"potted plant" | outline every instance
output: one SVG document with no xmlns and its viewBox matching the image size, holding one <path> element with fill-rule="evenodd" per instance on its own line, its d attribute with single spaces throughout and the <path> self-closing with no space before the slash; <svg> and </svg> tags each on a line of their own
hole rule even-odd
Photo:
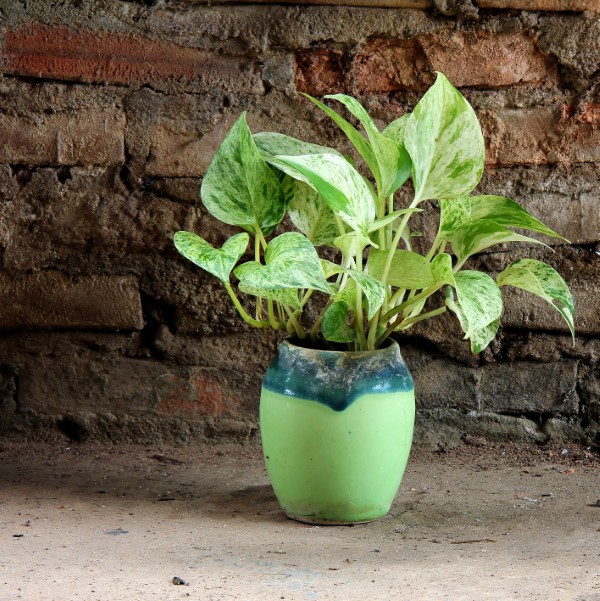
<svg viewBox="0 0 600 601">
<path fill-rule="evenodd" d="M 414 417 L 413 382 L 392 335 L 449 310 L 456 316 L 474 354 L 482 351 L 496 335 L 502 311 L 502 286 L 515 286 L 548 300 L 562 315 L 573 333 L 574 300 L 566 284 L 553 267 L 534 259 L 518 259 L 496 276 L 464 268 L 469 258 L 495 244 L 507 242 L 539 243 L 512 228 L 562 238 L 515 202 L 502 196 L 471 195 L 484 170 L 484 139 L 474 110 L 444 75 L 440 74 L 409 115 L 405 114 L 380 131 L 357 99 L 341 94 L 326 97 L 342 105 L 362 127 L 364 134 L 331 107 L 307 95 L 343 130 L 367 168 L 361 173 L 352 159 L 335 150 L 272 132 L 250 133 L 243 113 L 220 145 L 203 179 L 200 198 L 213 217 L 243 229 L 217 249 L 192 232 L 176 232 L 174 240 L 179 253 L 220 279 L 243 320 L 252 326 L 276 330 L 287 335 L 263 380 L 260 411 L 261 434 L 267 469 L 282 508 L 292 518 L 315 523 L 357 523 L 371 520 L 386 514 L 398 489 L 410 449 Z M 424 254 L 415 253 L 410 221 L 428 199 L 436 201 L 440 213 L 437 235 Z M 414 192 L 409 206 L 397 208 L 393 196 L 410 179 Z M 298 231 L 276 232 L 286 213 Z M 306 307 L 312 306 L 313 322 L 307 324 Z M 318 247 L 331 249 L 324 253 L 335 262 L 317 254 Z M 238 291 L 253 299 L 243 305 Z M 252 261 L 243 259 L 251 242 Z"/>
</svg>

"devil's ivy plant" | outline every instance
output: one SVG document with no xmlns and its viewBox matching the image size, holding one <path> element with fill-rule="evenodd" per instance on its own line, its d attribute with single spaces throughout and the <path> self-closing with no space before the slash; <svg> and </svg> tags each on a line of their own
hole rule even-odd
<svg viewBox="0 0 600 601">
<path fill-rule="evenodd" d="M 484 140 L 474 109 L 441 73 L 413 110 L 380 131 L 358 100 L 342 94 L 325 97 L 342 104 L 362 127 L 364 134 L 338 113 L 315 98 L 308 97 L 340 126 L 371 173 L 365 178 L 352 161 L 335 150 L 271 132 L 251 134 L 243 113 L 225 137 L 203 179 L 200 196 L 209 213 L 224 222 L 245 229 L 225 242 L 219 250 L 192 232 L 176 232 L 174 239 L 178 252 L 221 280 L 244 321 L 259 328 L 273 328 L 301 338 L 323 339 L 333 343 L 347 343 L 349 349 L 364 350 L 377 349 L 390 335 L 449 310 L 456 315 L 474 353 L 480 353 L 497 334 L 503 306 L 501 286 L 515 286 L 547 300 L 561 313 L 574 336 L 573 298 L 565 282 L 552 267 L 535 259 L 521 259 L 512 263 L 494 279 L 484 272 L 462 269 L 470 257 L 500 242 L 540 242 L 513 230 L 527 230 L 565 240 L 512 200 L 501 196 L 471 195 L 484 170 Z M 412 250 L 410 220 L 425 200 L 435 200 L 440 210 L 439 229 L 431 247 L 423 256 Z M 306 325 L 302 311 L 313 294 L 328 295 L 316 322 Z M 411 177 L 415 196 L 407 208 L 395 209 L 394 194 Z M 237 280 L 237 289 L 254 298 L 253 317 L 239 300 L 231 280 Z M 337 250 L 337 264 L 319 257 L 315 247 L 331 247 Z M 287 212 L 297 231 L 273 235 Z M 238 264 L 253 239 L 253 260 Z M 445 299 L 431 306 L 433 294 L 445 288 Z"/>
</svg>

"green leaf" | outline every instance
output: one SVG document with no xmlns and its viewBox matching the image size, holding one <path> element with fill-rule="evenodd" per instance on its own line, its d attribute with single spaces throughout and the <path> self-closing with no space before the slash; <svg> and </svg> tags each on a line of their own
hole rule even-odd
<svg viewBox="0 0 600 601">
<path fill-rule="evenodd" d="M 390 213 L 384 217 L 380 219 L 375 220 L 368 229 L 369 233 L 376 231 L 395 221 L 404 214 L 417 212 L 421 212 L 423 209 L 413 208 L 406 208 L 408 209 L 397 210 Z"/>
<path fill-rule="evenodd" d="M 324 276 L 319 257 L 310 241 L 300 233 L 288 232 L 276 237 L 270 241 L 265 252 L 265 266 L 255 262 L 246 263 L 236 268 L 234 272 L 243 286 L 248 286 L 252 288 L 269 289 L 297 288 L 306 289 L 313 289 L 328 293 L 333 292 Z"/>
<path fill-rule="evenodd" d="M 525 242 L 539 244 L 544 244 L 532 238 L 518 234 L 491 220 L 487 219 L 479 219 L 479 220 L 465 224 L 457 229 L 449 239 L 454 253 L 462 263 L 469 257 L 496 244 L 510 242 Z"/>
<path fill-rule="evenodd" d="M 233 126 L 219 147 L 203 179 L 201 190 L 202 201 L 209 212 L 215 217 L 225 223 L 237 226 L 253 232 L 259 229 L 268 234 L 282 220 L 285 213 L 285 202 L 284 195 L 277 177 L 262 158 L 253 140 L 245 119 L 245 114 L 242 114 Z"/>
<path fill-rule="evenodd" d="M 510 285 L 530 292 L 546 300 L 556 308 L 566 321 L 574 340 L 575 336 L 574 317 L 574 299 L 567 285 L 559 274 L 550 266 L 543 262 L 532 259 L 521 259 L 511 263 L 507 268 L 498 275 L 496 279 L 498 286 Z"/>
<path fill-rule="evenodd" d="M 288 156 L 277 156 L 269 162 L 285 171 L 289 167 L 303 175 L 302 179 L 308 183 L 320 194 L 331 209 L 352 228 L 357 230 L 366 231 L 375 218 L 375 207 L 372 195 L 361 176 L 343 157 L 332 154 L 322 154 L 318 155 Z"/>
<path fill-rule="evenodd" d="M 483 173 L 485 152 L 482 132 L 475 113 L 470 105 L 442 74 L 438 73 L 436 81 L 419 102 L 407 121 L 405 132 L 405 144 L 413 163 L 412 172 L 416 201 L 439 198 L 452 198 L 467 194 L 475 188 Z"/>
<path fill-rule="evenodd" d="M 298 297 L 297 289 L 287 288 L 279 289 L 257 288 L 240 283 L 238 287 L 243 293 L 261 298 L 267 300 L 277 301 L 282 304 L 295 309 L 301 309 L 302 307 Z M 254 263 L 253 267 L 261 268 L 258 263 Z"/>
<path fill-rule="evenodd" d="M 471 351 L 474 354 L 478 354 L 483 351 L 496 336 L 500 323 L 500 318 L 498 318 L 482 328 L 472 330 L 470 335 L 464 337 L 470 339 Z M 448 287 L 446 297 L 446 305 L 458 318 L 464 330 L 466 320 L 465 316 L 459 303 L 456 302 L 452 293 L 452 289 Z"/>
<path fill-rule="evenodd" d="M 221 249 L 216 249 L 202 238 L 191 232 L 179 231 L 174 236 L 174 245 L 183 256 L 210 273 L 225 283 L 229 283 L 230 272 L 247 248 L 250 236 L 246 233 L 236 234 L 225 242 Z"/>
<path fill-rule="evenodd" d="M 252 137 L 259 151 L 264 158 L 272 158 L 278 155 L 294 156 L 298 156 L 310 154 L 321 154 L 330 153 L 339 155 L 339 152 L 335 149 L 303 141 L 277 132 L 260 132 L 252 135 Z"/>
<path fill-rule="evenodd" d="M 465 223 L 482 219 L 488 219 L 504 227 L 525 229 L 541 233 L 556 238 L 567 240 L 530 214 L 516 202 L 506 197 L 489 195 L 474 196 L 440 200 L 440 238 L 449 239 L 459 227 Z"/>
<path fill-rule="evenodd" d="M 387 278 L 386 283 L 399 288 L 408 289 L 423 289 L 431 286 L 434 282 L 431 266 L 427 259 L 421 255 L 407 250 L 396 250 L 393 257 L 390 270 Z M 367 264 L 367 272 L 376 279 L 382 280 L 386 261 L 389 251 L 382 251 L 372 248 L 370 249 Z"/>
<path fill-rule="evenodd" d="M 341 103 L 360 121 L 366 132 L 377 163 L 377 169 L 373 173 L 376 179 L 380 195 L 386 197 L 395 192 L 409 177 L 411 170 L 411 161 L 404 145 L 400 145 L 393 139 L 380 133 L 369 115 L 362 105 L 356 99 L 343 94 L 327 95 L 326 98 L 335 99 Z"/>
<path fill-rule="evenodd" d="M 368 303 L 368 319 L 371 319 L 384 303 L 386 294 L 386 286 L 381 282 L 365 272 L 360 272 L 354 269 L 342 267 L 334 263 L 328 261 L 322 260 L 323 268 L 327 278 L 340 273 L 346 273 L 359 285 Z M 335 296 L 337 298 L 342 298 L 343 291 Z"/>
<path fill-rule="evenodd" d="M 359 232 L 350 232 L 334 238 L 334 246 L 339 249 L 348 257 L 354 257 L 357 253 L 357 244 L 361 249 L 372 243 L 371 242 L 370 238 Z"/>
<path fill-rule="evenodd" d="M 458 317 L 466 338 L 471 338 L 477 331 L 481 330 L 499 318 L 502 312 L 502 297 L 496 282 L 489 276 L 483 272 L 465 270 L 459 272 L 454 275 L 457 300 L 453 302 L 451 288 L 447 289 L 446 304 Z"/>
<path fill-rule="evenodd" d="M 354 314 L 349 305 L 343 301 L 336 301 L 325 312 L 321 325 L 322 332 L 325 339 L 334 342 L 346 343 L 354 341 L 356 334 L 355 330 L 351 325 L 354 318 Z"/>
<path fill-rule="evenodd" d="M 473 332 L 470 337 L 471 345 L 471 352 L 474 354 L 478 354 L 482 352 L 496 336 L 500 325 L 500 319 L 498 318 L 486 326 Z"/>
<path fill-rule="evenodd" d="M 405 131 L 408 119 L 411 114 L 405 114 L 390 123 L 383 131 L 383 135 L 391 139 L 399 145 L 404 145 Z"/>
<path fill-rule="evenodd" d="M 316 246 L 325 245 L 332 246 L 335 238 L 340 234 L 338 225 L 334 214 L 317 191 L 303 182 L 289 178 L 291 182 L 291 198 L 288 208 L 288 213 L 293 224 L 299 230 Z"/>
<path fill-rule="evenodd" d="M 381 178 L 377 160 L 373 149 L 370 144 L 360 133 L 357 129 L 332 109 L 315 98 L 307 94 L 302 94 L 315 104 L 329 116 L 342 130 L 357 150 L 373 174 L 378 186 L 380 186 Z"/>
<path fill-rule="evenodd" d="M 441 253 L 434 257 L 431 263 L 431 267 L 434 283 L 442 285 L 446 284 L 455 288 L 456 284 L 453 271 L 452 258 L 448 253 Z"/>
</svg>

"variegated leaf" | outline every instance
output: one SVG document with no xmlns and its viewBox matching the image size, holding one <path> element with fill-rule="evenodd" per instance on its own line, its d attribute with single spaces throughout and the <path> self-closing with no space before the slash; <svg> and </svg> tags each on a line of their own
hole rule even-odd
<svg viewBox="0 0 600 601">
<path fill-rule="evenodd" d="M 399 145 L 404 145 L 405 131 L 408 119 L 411 114 L 405 114 L 391 122 L 383 131 L 383 135 L 393 140 Z"/>
<path fill-rule="evenodd" d="M 456 284 L 453 271 L 452 258 L 448 253 L 441 253 L 434 257 L 431 263 L 431 268 L 434 281 L 435 284 L 446 284 L 455 287 Z"/>
<path fill-rule="evenodd" d="M 339 155 L 339 152 L 335 149 L 303 141 L 277 132 L 260 132 L 252 135 L 252 137 L 259 151 L 264 158 L 271 158 L 279 155 L 294 156 L 298 156 L 310 154 L 323 154 L 330 153 Z"/>
<path fill-rule="evenodd" d="M 326 340 L 334 342 L 345 343 L 354 341 L 356 334 L 355 330 L 352 324 L 354 317 L 354 313 L 349 305 L 343 301 L 335 301 L 325 312 L 321 325 L 323 335 Z"/>
<path fill-rule="evenodd" d="M 479 219 L 479 220 L 465 224 L 458 228 L 449 239 L 454 253 L 461 262 L 464 262 L 467 258 L 492 246 L 497 244 L 509 242 L 523 242 L 539 244 L 544 244 L 532 238 L 518 234 L 504 227 L 489 219 Z"/>
<path fill-rule="evenodd" d="M 331 209 L 343 220 L 354 229 L 367 232 L 369 225 L 375 220 L 375 205 L 369 189 L 358 172 L 343 157 L 333 154 L 322 154 L 318 155 L 288 156 L 277 156 L 269 162 L 283 170 L 288 167 L 302 174 L 303 180 L 310 184 L 320 194 Z"/>
<path fill-rule="evenodd" d="M 500 317 L 487 325 L 481 328 L 473 330 L 470 335 L 464 337 L 470 340 L 471 352 L 474 354 L 478 354 L 486 348 L 496 335 L 500 324 Z M 463 329 L 465 329 L 466 319 L 459 303 L 455 300 L 451 287 L 446 290 L 446 305 L 457 317 Z"/>
<path fill-rule="evenodd" d="M 470 105 L 442 74 L 438 73 L 436 81 L 421 99 L 408 119 L 405 131 L 405 144 L 413 163 L 412 173 L 415 190 L 415 198 L 417 202 L 428 199 L 452 198 L 467 194 L 475 188 L 483 173 L 485 152 L 482 132 L 475 113 Z"/>
<path fill-rule="evenodd" d="M 301 181 L 291 180 L 291 197 L 288 207 L 288 214 L 294 226 L 304 234 L 315 246 L 326 245 L 333 246 L 333 240 L 340 234 L 338 225 L 333 212 L 318 193 L 310 186 Z"/>
<path fill-rule="evenodd" d="M 482 352 L 496 336 L 500 325 L 500 317 L 486 326 L 473 332 L 470 337 L 471 347 L 471 352 L 476 355 Z"/>
<path fill-rule="evenodd" d="M 279 180 L 261 156 L 253 140 L 245 119 L 245 114 L 242 114 L 233 126 L 219 147 L 203 179 L 201 190 L 202 201 L 209 212 L 218 219 L 226 223 L 254 232 L 258 229 L 268 233 L 282 220 L 286 209 L 284 196 Z"/>
<path fill-rule="evenodd" d="M 247 248 L 250 236 L 246 233 L 236 234 L 225 242 L 221 249 L 216 249 L 202 238 L 191 232 L 179 231 L 174 236 L 174 245 L 180 253 L 195 264 L 215 276 L 223 282 L 229 283 L 230 272 Z"/>
<path fill-rule="evenodd" d="M 408 289 L 423 289 L 431 286 L 434 282 L 430 263 L 422 255 L 406 250 L 396 250 L 394 254 L 388 276 L 385 283 L 399 288 Z M 369 252 L 367 264 L 367 271 L 370 275 L 379 280 L 383 280 L 383 274 L 389 251 L 382 251 L 372 248 Z"/>
<path fill-rule="evenodd" d="M 357 253 L 357 248 L 361 249 L 372 243 L 369 237 L 359 232 L 353 231 L 337 237 L 334 240 L 334 246 L 339 249 L 348 257 L 354 257 Z"/>
<path fill-rule="evenodd" d="M 481 196 L 462 197 L 454 199 L 440 199 L 440 238 L 450 239 L 456 230 L 465 223 L 482 219 L 488 219 L 504 227 L 525 229 L 537 232 L 553 237 L 565 240 L 562 236 L 548 227 L 530 214 L 516 202 L 506 197 L 489 195 L 479 195 Z"/>
<path fill-rule="evenodd" d="M 236 268 L 234 272 L 240 281 L 242 285 L 262 289 L 279 289 L 288 288 L 313 289 L 328 293 L 333 292 L 325 278 L 318 255 L 309 240 L 301 234 L 293 232 L 289 232 L 280 235 L 270 241 L 265 252 L 265 265 L 261 265 L 255 262 L 246 263 Z"/>
<path fill-rule="evenodd" d="M 380 195 L 386 197 L 395 192 L 409 177 L 411 170 L 411 160 L 403 144 L 399 144 L 391 138 L 381 134 L 365 109 L 355 98 L 342 94 L 325 96 L 339 101 L 360 121 L 366 132 L 377 163 L 377 168 L 373 173 L 376 179 Z M 378 171 L 379 179 L 375 176 Z"/>
<path fill-rule="evenodd" d="M 295 309 L 301 309 L 301 304 L 298 297 L 297 289 L 287 288 L 277 289 L 257 288 L 240 283 L 238 286 L 239 290 L 244 293 L 249 295 L 258 297 L 262 299 L 276 301 L 282 304 Z M 260 269 L 260 265 L 257 263 L 250 263 L 256 268 Z"/>
<path fill-rule="evenodd" d="M 454 274 L 456 295 L 456 302 L 452 302 L 451 288 L 447 289 L 448 294 L 446 300 L 447 307 L 455 312 L 460 322 L 466 338 L 470 338 L 476 332 L 484 328 L 499 318 L 502 312 L 502 297 L 499 289 L 494 280 L 486 274 L 478 271 L 470 271 L 466 270 Z"/>
<path fill-rule="evenodd" d="M 556 308 L 566 321 L 574 339 L 575 335 L 574 320 L 574 299 L 567 285 L 559 274 L 550 266 L 543 262 L 532 259 L 521 259 L 511 263 L 506 269 L 497 276 L 497 282 L 498 286 L 510 285 L 530 292 L 546 300 Z"/>
<path fill-rule="evenodd" d="M 322 261 L 326 275 L 330 277 L 339 273 L 347 273 L 361 289 L 368 304 L 368 309 L 367 315 L 370 320 L 384 303 L 386 294 L 386 288 L 384 284 L 370 275 L 364 272 L 360 272 L 354 269 L 342 267 L 328 261 Z M 341 293 L 336 294 L 336 299 L 342 298 Z"/>
<path fill-rule="evenodd" d="M 356 128 L 332 109 L 318 100 L 307 94 L 302 94 L 315 104 L 329 116 L 342 130 L 357 150 L 371 171 L 378 185 L 380 185 L 381 179 L 377 162 L 374 151 L 370 144 Z"/>
</svg>

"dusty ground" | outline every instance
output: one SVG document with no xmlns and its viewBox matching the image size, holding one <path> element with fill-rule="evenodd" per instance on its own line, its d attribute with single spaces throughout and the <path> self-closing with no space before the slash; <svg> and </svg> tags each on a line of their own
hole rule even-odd
<svg viewBox="0 0 600 601">
<path fill-rule="evenodd" d="M 5 445 L 0 453 L 0 601 L 211 600 L 453 600 L 600 601 L 600 470 L 597 452 L 580 449 L 539 449 L 471 444 L 452 452 L 415 451 L 390 516 L 372 524 L 350 527 L 314 527 L 293 522 L 281 515 L 265 474 L 258 447 L 146 448 Z M 174 585 L 174 576 L 189 584 Z"/>
</svg>

